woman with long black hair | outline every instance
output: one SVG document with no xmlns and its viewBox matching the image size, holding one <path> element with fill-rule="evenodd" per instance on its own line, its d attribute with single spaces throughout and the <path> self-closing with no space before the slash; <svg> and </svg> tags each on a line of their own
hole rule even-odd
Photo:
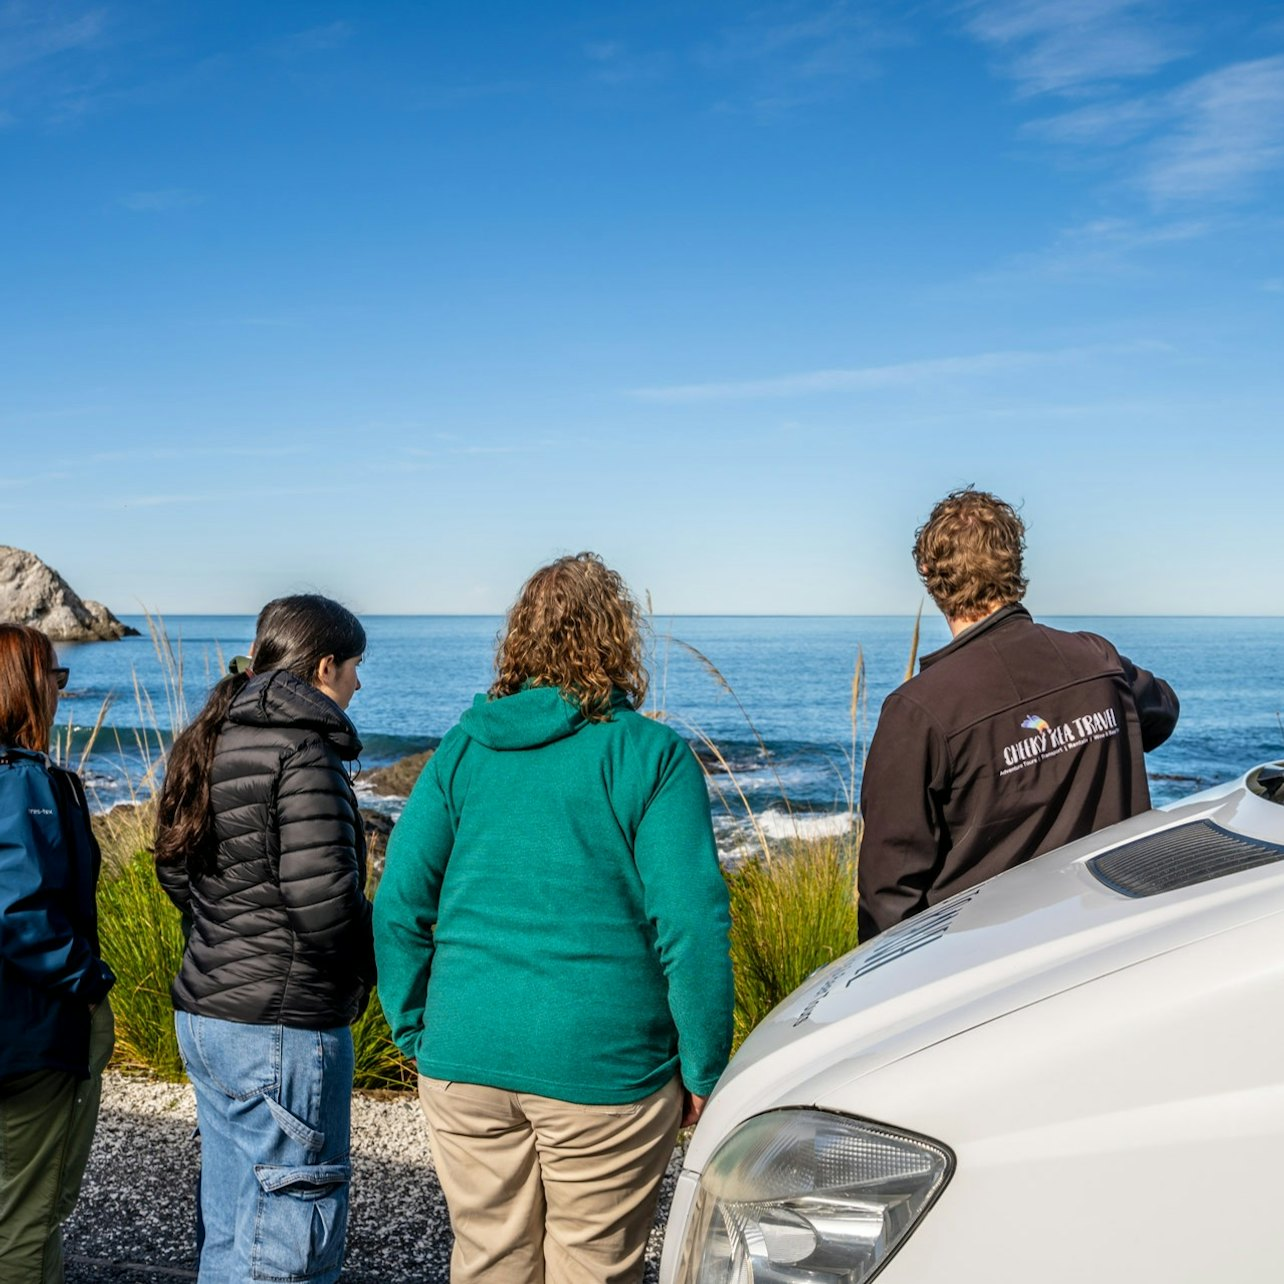
<svg viewBox="0 0 1284 1284">
<path fill-rule="evenodd" d="M 374 977 L 363 827 L 347 771 L 362 747 L 345 709 L 360 684 L 356 673 L 367 641 L 360 621 L 340 604 L 318 595 L 296 595 L 269 602 L 258 618 L 251 659 L 238 659 L 172 749 L 159 805 L 155 852 L 159 881 L 191 924 L 182 966 L 172 988 L 180 1050 L 195 1090 L 202 1143 L 200 1283 L 222 1284 L 262 1278 L 332 1284 L 342 1267 L 348 1208 L 350 1102 L 353 1072 L 351 1024 L 363 1007 Z"/>
<path fill-rule="evenodd" d="M 63 1277 L 62 1225 L 76 1204 L 98 1116 L 102 1074 L 113 1047 L 113 1021 L 106 995 L 115 979 L 99 953 L 95 894 L 101 857 L 91 830 L 84 791 L 74 773 L 57 767 L 47 756 L 50 731 L 68 669 L 59 666 L 53 646 L 44 633 L 22 624 L 0 625 L 0 1279 L 6 1284 L 61 1284 Z"/>
</svg>

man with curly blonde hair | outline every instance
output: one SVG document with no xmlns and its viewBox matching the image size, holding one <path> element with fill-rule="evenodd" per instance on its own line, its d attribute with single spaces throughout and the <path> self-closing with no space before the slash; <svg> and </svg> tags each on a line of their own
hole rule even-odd
<svg viewBox="0 0 1284 1284">
<path fill-rule="evenodd" d="M 1179 702 L 1168 684 L 1134 665 L 1100 635 L 1066 632 L 1035 623 L 1021 603 L 1027 584 L 1023 571 L 1025 527 L 1014 508 L 990 493 L 968 487 L 944 497 L 916 533 L 914 556 L 919 576 L 950 627 L 952 643 L 922 658 L 920 672 L 888 696 L 882 708 L 862 780 L 861 803 L 864 826 L 859 865 L 860 937 L 864 941 L 955 893 L 1029 859 L 1150 807 L 1144 753 L 1165 742 L 1177 722 Z"/>
</svg>

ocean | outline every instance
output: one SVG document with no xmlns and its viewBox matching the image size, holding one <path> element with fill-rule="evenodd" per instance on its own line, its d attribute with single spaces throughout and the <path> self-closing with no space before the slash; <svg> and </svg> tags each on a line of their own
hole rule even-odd
<svg viewBox="0 0 1284 1284">
<path fill-rule="evenodd" d="M 708 761 L 720 754 L 731 774 L 715 767 L 710 794 L 723 847 L 734 846 L 745 798 L 769 836 L 839 832 L 849 824 L 851 791 L 859 789 L 860 763 L 883 699 L 903 678 L 915 625 L 912 617 L 686 617 L 656 618 L 650 642 L 651 687 L 645 706 L 694 742 Z M 1284 757 L 1284 617 L 1043 617 L 1056 627 L 1101 632 L 1137 663 L 1170 681 L 1180 697 L 1183 713 L 1172 739 L 1147 758 L 1156 805 L 1233 778 L 1257 763 Z M 365 744 L 362 766 L 370 769 L 435 744 L 490 679 L 499 616 L 371 616 L 363 619 L 370 638 L 358 692 L 349 710 Z M 118 642 L 59 646 L 72 677 L 59 718 L 59 737 L 72 728 L 70 762 L 74 767 L 105 699 L 111 698 L 104 725 L 81 770 L 95 806 L 104 809 L 145 792 L 144 775 L 157 756 L 154 727 L 169 729 L 176 714 L 162 664 L 143 617 L 126 617 L 143 635 Z M 168 616 L 163 628 L 182 664 L 184 699 L 194 713 L 229 657 L 246 651 L 253 635 L 252 616 Z M 920 654 L 950 640 L 940 615 L 923 613 Z M 858 654 L 863 657 L 866 680 L 853 734 L 852 681 Z M 400 800 L 368 798 L 369 804 L 397 813 Z"/>
</svg>

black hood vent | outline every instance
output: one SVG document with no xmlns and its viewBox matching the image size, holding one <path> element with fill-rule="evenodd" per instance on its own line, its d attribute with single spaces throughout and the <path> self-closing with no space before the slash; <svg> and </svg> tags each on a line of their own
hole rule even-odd
<svg viewBox="0 0 1284 1284">
<path fill-rule="evenodd" d="M 1105 885 L 1124 896 L 1140 898 L 1194 886 L 1217 878 L 1284 861 L 1284 846 L 1246 838 L 1206 820 L 1178 826 L 1125 844 L 1087 862 L 1088 869 Z"/>
</svg>

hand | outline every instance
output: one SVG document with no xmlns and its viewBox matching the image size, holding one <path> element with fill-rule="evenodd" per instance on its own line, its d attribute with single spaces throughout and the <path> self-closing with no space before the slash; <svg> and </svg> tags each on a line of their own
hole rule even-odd
<svg viewBox="0 0 1284 1284">
<path fill-rule="evenodd" d="M 701 1096 L 684 1089 L 683 1099 L 684 1104 L 680 1127 L 687 1127 L 694 1126 L 700 1118 L 708 1098 L 707 1096 Z"/>
</svg>

